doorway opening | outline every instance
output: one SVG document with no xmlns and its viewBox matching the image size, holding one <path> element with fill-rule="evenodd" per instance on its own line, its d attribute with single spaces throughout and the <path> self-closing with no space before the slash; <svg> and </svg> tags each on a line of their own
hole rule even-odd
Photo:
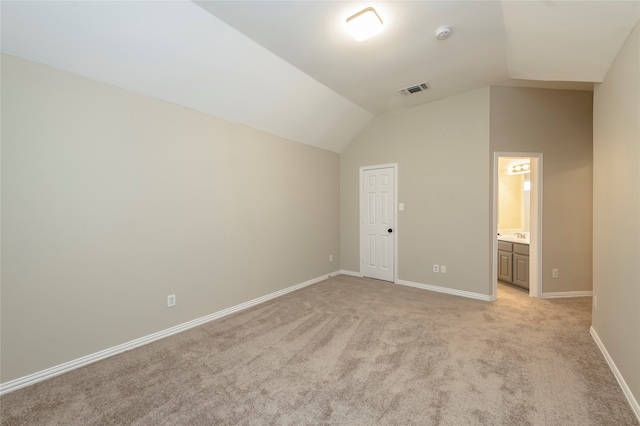
<svg viewBox="0 0 640 426">
<path fill-rule="evenodd" d="M 530 297 L 540 298 L 542 294 L 542 192 L 543 188 L 542 153 L 502 152 L 494 152 L 493 189 L 492 282 L 493 283 L 492 296 L 493 300 L 497 299 L 498 279 L 504 282 L 511 280 L 511 284 L 527 289 Z"/>
</svg>

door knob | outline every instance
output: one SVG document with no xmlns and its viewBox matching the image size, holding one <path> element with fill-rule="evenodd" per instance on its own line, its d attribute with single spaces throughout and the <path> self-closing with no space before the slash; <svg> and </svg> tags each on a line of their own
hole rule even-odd
<svg viewBox="0 0 640 426">
<path fill-rule="evenodd" d="M 390 227 L 388 230 L 388 233 L 392 233 L 393 231 Z"/>
</svg>

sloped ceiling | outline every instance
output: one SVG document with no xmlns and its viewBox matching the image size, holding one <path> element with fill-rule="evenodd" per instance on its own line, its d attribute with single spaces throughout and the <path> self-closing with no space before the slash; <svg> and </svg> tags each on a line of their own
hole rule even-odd
<svg viewBox="0 0 640 426">
<path fill-rule="evenodd" d="M 640 18 L 640 1 L 633 1 L 539 1 L 503 2 L 503 11 L 506 36 L 506 51 L 509 77 L 515 79 L 593 82 L 602 82 L 610 66 L 627 38 Z"/>
<path fill-rule="evenodd" d="M 316 1 L 150 1 L 136 2 L 1 1 L 2 51 L 139 93 L 184 106 L 307 144 L 340 152 L 375 114 L 412 106 L 487 85 L 513 85 L 591 90 L 593 82 L 602 81 L 616 54 L 640 18 L 640 1 L 388 1 L 384 2 Z M 385 29 L 379 36 L 357 43 L 344 30 L 344 19 L 367 6 L 374 6 L 385 22 Z M 410 96 L 399 95 L 398 89 L 428 80 L 432 89 Z M 445 24 L 453 26 L 453 36 L 441 42 L 434 37 L 435 28 Z"/>
<path fill-rule="evenodd" d="M 381 2 L 315 1 L 196 1 L 199 5 L 317 80 L 364 108 L 377 114 L 394 109 L 413 106 L 486 85 L 517 85 L 585 90 L 592 90 L 592 82 L 601 82 L 620 48 L 640 18 L 640 1 L 542 1 L 385 1 Z M 355 42 L 345 30 L 345 19 L 369 5 L 376 9 L 385 23 L 385 29 L 380 35 L 362 42 Z M 408 97 L 398 94 L 398 89 L 424 82 L 430 83 L 431 89 Z M 442 41 L 435 39 L 435 30 L 442 25 L 450 25 L 453 31 L 451 37 Z"/>
<path fill-rule="evenodd" d="M 183 106 L 300 142 L 339 153 L 374 115 L 320 83 L 189 1 L 105 2 L 1 2 L 2 52 L 14 55 L 145 95 Z"/>
</svg>

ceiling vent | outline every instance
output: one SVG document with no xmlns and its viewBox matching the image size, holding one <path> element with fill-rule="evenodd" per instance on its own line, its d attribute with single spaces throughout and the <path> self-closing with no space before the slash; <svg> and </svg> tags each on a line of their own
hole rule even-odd
<svg viewBox="0 0 640 426">
<path fill-rule="evenodd" d="M 404 95 L 409 95 L 424 91 L 430 88 L 427 82 L 424 82 L 417 85 L 411 86 L 400 90 L 398 91 Z"/>
</svg>

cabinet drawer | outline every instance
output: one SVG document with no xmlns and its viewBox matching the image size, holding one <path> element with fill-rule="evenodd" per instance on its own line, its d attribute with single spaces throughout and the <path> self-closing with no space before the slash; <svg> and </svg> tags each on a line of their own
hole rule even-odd
<svg viewBox="0 0 640 426">
<path fill-rule="evenodd" d="M 514 251 L 512 249 L 513 244 L 509 242 L 498 241 L 498 250 L 501 251 L 510 252 Z"/>
<path fill-rule="evenodd" d="M 519 244 L 513 244 L 513 252 L 518 254 L 527 255 L 528 257 L 529 253 L 529 245 Z"/>
</svg>

